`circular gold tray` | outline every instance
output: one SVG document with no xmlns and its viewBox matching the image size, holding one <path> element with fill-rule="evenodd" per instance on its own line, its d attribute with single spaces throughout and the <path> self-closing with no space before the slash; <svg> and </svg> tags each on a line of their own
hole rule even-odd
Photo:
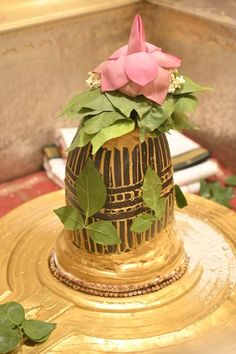
<svg viewBox="0 0 236 354">
<path fill-rule="evenodd" d="M 27 310 L 27 315 L 32 318 L 57 322 L 57 328 L 46 343 L 31 347 L 23 346 L 23 353 L 41 353 L 96 354 L 100 353 L 167 354 L 236 354 L 236 342 L 235 338 L 236 328 L 236 214 L 221 206 L 196 196 L 188 195 L 189 205 L 184 211 L 176 211 L 176 231 L 181 236 L 190 261 L 188 271 L 181 279 L 158 292 L 127 298 L 104 298 L 77 292 L 61 283 L 51 275 L 48 265 L 48 258 L 62 227 L 52 210 L 64 204 L 64 190 L 43 196 L 21 206 L 3 217 L 0 222 L 0 298 L 0 302 L 16 301 L 21 302 Z"/>
</svg>

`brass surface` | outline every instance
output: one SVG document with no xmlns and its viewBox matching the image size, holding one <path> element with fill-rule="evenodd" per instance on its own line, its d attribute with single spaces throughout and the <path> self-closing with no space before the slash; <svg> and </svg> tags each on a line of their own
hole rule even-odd
<svg viewBox="0 0 236 354">
<path fill-rule="evenodd" d="M 176 211 L 176 232 L 183 241 L 186 252 L 190 258 L 188 271 L 180 280 L 158 292 L 127 298 L 103 298 L 77 292 L 65 286 L 52 276 L 48 267 L 48 258 L 62 229 L 61 224 L 51 211 L 64 203 L 64 191 L 59 191 L 39 198 L 21 206 L 2 218 L 0 222 L 1 231 L 0 240 L 0 301 L 5 302 L 14 300 L 21 302 L 28 309 L 27 313 L 29 317 L 57 322 L 57 328 L 47 342 L 39 346 L 30 347 L 24 346 L 23 353 L 35 353 L 54 354 L 58 353 L 83 354 L 115 353 L 156 354 L 235 354 L 236 350 L 235 332 L 236 328 L 236 291 L 235 287 L 236 267 L 236 216 L 232 211 L 196 196 L 188 195 L 189 205 L 184 211 Z"/>
</svg>

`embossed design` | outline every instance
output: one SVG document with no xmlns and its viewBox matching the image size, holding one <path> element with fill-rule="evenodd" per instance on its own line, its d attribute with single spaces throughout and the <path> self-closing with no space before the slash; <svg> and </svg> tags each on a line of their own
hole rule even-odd
<svg viewBox="0 0 236 354">
<path fill-rule="evenodd" d="M 163 133 L 158 137 L 149 137 L 142 143 L 138 141 L 130 134 L 130 140 L 129 147 L 124 147 L 119 150 L 115 147 L 111 148 L 102 147 L 93 157 L 91 144 L 89 144 L 82 148 L 78 148 L 69 153 L 66 170 L 66 177 L 65 181 L 66 189 L 66 203 L 75 207 L 80 208 L 76 196 L 75 185 L 77 177 L 84 165 L 88 157 L 92 158 L 96 167 L 102 175 L 107 188 L 107 199 L 104 208 L 97 213 L 94 217 L 90 218 L 89 222 L 96 220 L 107 220 L 112 221 L 117 228 L 121 239 L 121 244 L 114 246 L 104 246 L 96 244 L 90 239 L 85 229 L 81 232 L 77 231 L 71 231 L 73 243 L 81 249 L 91 253 L 120 253 L 130 251 L 145 242 L 154 239 L 163 228 L 172 223 L 173 217 L 174 194 L 173 185 L 173 174 L 168 144 L 165 135 Z M 138 235 L 130 230 L 131 224 L 135 216 L 149 210 L 143 203 L 142 196 L 142 186 L 143 180 L 146 170 L 149 165 L 153 167 L 162 180 L 163 184 L 161 195 L 167 198 L 166 211 L 162 220 L 154 223 L 151 229 Z"/>
</svg>

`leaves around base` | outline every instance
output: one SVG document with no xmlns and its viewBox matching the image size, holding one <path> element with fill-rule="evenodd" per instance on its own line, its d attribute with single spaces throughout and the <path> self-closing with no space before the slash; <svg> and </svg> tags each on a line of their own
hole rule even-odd
<svg viewBox="0 0 236 354">
<path fill-rule="evenodd" d="M 111 245 L 118 244 L 120 243 L 120 239 L 118 235 L 117 231 L 115 227 L 111 222 L 105 221 L 98 221 L 88 225 L 87 226 L 86 228 L 89 234 L 89 235 L 94 242 L 104 245 Z"/>
<path fill-rule="evenodd" d="M 88 218 L 95 214 L 104 206 L 107 196 L 106 187 L 100 174 L 94 165 L 91 159 L 88 159 L 85 165 L 78 176 L 76 183 L 76 195 L 80 209 L 70 206 L 65 206 L 54 211 L 67 230 L 77 230 L 81 231 L 84 227 L 87 230 L 89 235 L 94 242 L 104 245 L 113 245 L 121 242 L 116 229 L 111 222 L 101 220 L 88 224 Z"/>
<path fill-rule="evenodd" d="M 218 182 L 208 182 L 202 179 L 200 189 L 200 194 L 201 196 L 214 201 L 229 208 L 231 208 L 231 206 L 230 202 L 234 195 L 233 187 L 229 186 L 224 186 L 222 185 Z M 228 184 L 230 184 L 226 181 L 230 181 L 231 182 L 235 180 L 227 178 L 225 182 Z"/>
<path fill-rule="evenodd" d="M 21 338 L 20 333 L 18 329 L 12 329 L 1 327 L 0 328 L 0 353 L 3 354 L 8 353 L 12 351 L 20 344 Z"/>
<path fill-rule="evenodd" d="M 70 206 L 65 206 L 58 209 L 54 210 L 54 213 L 58 216 L 60 220 L 64 225 L 64 227 L 68 230 L 80 230 L 83 228 L 84 222 L 83 218 L 81 214 L 78 209 L 76 209 Z"/>
<path fill-rule="evenodd" d="M 36 342 L 40 341 L 41 342 L 46 340 L 51 333 L 56 327 L 57 326 L 53 323 L 49 323 L 41 321 L 35 320 L 26 320 L 22 323 L 22 327 L 25 334 L 29 339 Z"/>
<path fill-rule="evenodd" d="M 228 176 L 225 180 L 225 183 L 230 186 L 236 186 L 236 175 L 230 175 L 232 176 Z"/>
<path fill-rule="evenodd" d="M 23 342 L 25 338 L 38 343 L 47 340 L 51 333 L 56 327 L 56 324 L 35 320 L 29 320 L 25 319 L 25 311 L 22 305 L 16 302 L 9 302 L 0 306 L 0 353 L 4 354 L 10 352 L 19 346 Z"/>
<path fill-rule="evenodd" d="M 164 214 L 166 207 L 166 198 L 160 197 L 161 193 L 162 185 L 162 181 L 153 169 L 149 166 L 147 169 L 144 179 L 143 186 L 143 199 L 146 206 L 150 208 L 154 215 L 147 213 L 141 214 L 136 217 L 133 222 L 130 230 L 134 232 L 144 232 L 150 228 L 154 221 L 161 220 Z"/>
<path fill-rule="evenodd" d="M 136 217 L 133 222 L 130 230 L 134 232 L 144 232 L 149 229 L 152 225 L 155 220 L 156 222 L 156 218 L 151 214 L 147 214 L 141 214 Z"/>
<path fill-rule="evenodd" d="M 179 208 L 183 208 L 188 205 L 187 202 L 187 201 L 181 189 L 178 185 L 175 185 L 175 193 L 176 203 Z"/>
<path fill-rule="evenodd" d="M 91 159 L 88 159 L 86 163 L 77 178 L 76 183 L 76 195 L 78 199 L 78 202 L 84 213 L 87 218 L 93 215 L 97 212 L 104 206 L 106 199 L 107 194 L 106 193 L 106 187 L 100 174 L 94 165 Z"/>
</svg>

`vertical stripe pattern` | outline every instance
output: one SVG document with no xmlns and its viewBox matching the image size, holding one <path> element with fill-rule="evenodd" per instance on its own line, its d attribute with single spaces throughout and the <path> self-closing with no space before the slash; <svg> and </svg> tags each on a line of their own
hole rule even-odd
<svg viewBox="0 0 236 354">
<path fill-rule="evenodd" d="M 103 208 L 95 215 L 89 219 L 89 223 L 98 220 L 107 220 L 112 222 L 117 229 L 121 240 L 121 244 L 112 246 L 104 246 L 94 243 L 89 237 L 85 229 L 81 232 L 75 231 L 71 231 L 73 243 L 82 250 L 95 254 L 120 253 L 127 252 L 138 247 L 143 243 L 157 237 L 161 230 L 173 221 L 174 194 L 173 173 L 169 149 L 166 136 L 162 133 L 159 137 L 148 137 L 144 142 L 135 143 L 131 148 L 123 147 L 120 151 L 116 147 L 108 149 L 104 147 L 100 148 L 96 154 L 92 156 L 92 148 L 89 143 L 84 147 L 75 149 L 69 153 L 66 169 L 66 177 L 65 181 L 66 191 L 66 203 L 79 209 L 79 202 L 76 197 L 76 193 L 75 186 L 77 177 L 88 158 L 91 158 L 102 176 L 107 189 L 107 199 Z M 144 204 L 142 198 L 142 189 L 143 179 L 148 166 L 152 167 L 162 180 L 162 190 L 161 195 L 167 198 L 166 208 L 162 221 L 154 222 L 150 230 L 142 233 L 135 233 L 130 231 L 133 219 L 142 212 L 151 212 Z"/>
</svg>

